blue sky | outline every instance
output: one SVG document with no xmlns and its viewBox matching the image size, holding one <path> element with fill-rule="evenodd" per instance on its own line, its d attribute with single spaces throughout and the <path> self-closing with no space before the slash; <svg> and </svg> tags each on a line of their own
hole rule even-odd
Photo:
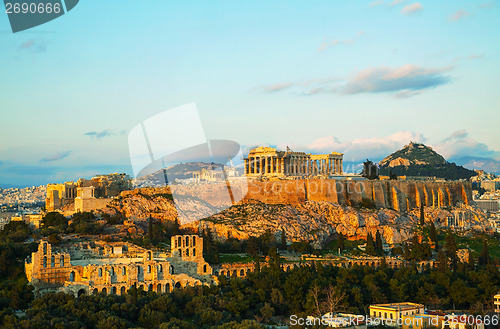
<svg viewBox="0 0 500 329">
<path fill-rule="evenodd" d="M 344 152 L 346 161 L 357 161 L 367 158 L 379 159 L 413 140 L 431 145 L 448 159 L 457 159 L 467 155 L 500 160 L 499 107 L 500 47 L 498 41 L 500 3 L 493 1 L 247 1 L 89 1 L 82 0 L 71 12 L 39 27 L 13 34 L 5 13 L 0 14 L 0 91 L 0 139 L 0 184 L 43 184 L 116 171 L 132 173 L 126 136 L 135 125 L 160 112 L 191 102 L 196 102 L 208 139 L 227 139 L 237 141 L 245 150 L 254 145 L 266 144 L 318 153 L 330 151 Z"/>
</svg>

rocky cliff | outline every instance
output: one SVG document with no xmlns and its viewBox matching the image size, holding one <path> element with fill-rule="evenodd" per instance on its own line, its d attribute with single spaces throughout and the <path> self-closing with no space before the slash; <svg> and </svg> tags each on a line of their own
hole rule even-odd
<svg viewBox="0 0 500 329">
<path fill-rule="evenodd" d="M 248 185 L 231 184 L 232 194 L 241 201 L 234 205 L 227 199 L 218 194 L 227 194 L 227 184 L 202 184 L 175 188 L 175 201 L 170 187 L 158 188 L 143 188 L 124 192 L 103 211 L 109 213 L 121 213 L 131 219 L 145 219 L 150 216 L 165 221 L 174 221 L 177 217 L 178 211 L 190 211 L 205 219 L 184 225 L 199 230 L 208 226 L 222 238 L 232 237 L 243 238 L 253 235 L 259 235 L 269 230 L 274 233 L 284 230 L 289 241 L 313 240 L 317 247 L 322 244 L 333 234 L 338 232 L 352 238 L 364 238 L 368 232 L 381 231 L 386 241 L 396 243 L 410 238 L 419 216 L 419 205 L 424 204 L 427 220 L 434 220 L 437 225 L 446 225 L 447 218 L 453 215 L 450 211 L 458 206 L 472 213 L 472 208 L 467 205 L 471 199 L 471 187 L 469 183 L 461 182 L 363 181 L 341 181 L 317 179 L 269 182 L 250 181 Z M 476 213 L 471 217 L 474 224 L 480 225 L 484 219 L 480 213 Z"/>
</svg>

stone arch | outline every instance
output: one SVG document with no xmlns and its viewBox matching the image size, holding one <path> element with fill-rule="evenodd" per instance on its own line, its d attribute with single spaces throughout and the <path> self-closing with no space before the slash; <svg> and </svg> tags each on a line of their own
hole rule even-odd
<svg viewBox="0 0 500 329">
<path fill-rule="evenodd" d="M 148 292 L 154 291 L 153 290 L 153 284 L 149 284 L 148 287 Z"/>
<path fill-rule="evenodd" d="M 70 274 L 69 279 L 70 282 L 74 282 L 75 280 L 75 273 L 73 270 Z"/>
<path fill-rule="evenodd" d="M 174 266 L 172 265 L 171 264 L 169 270 L 170 274 L 174 274 Z"/>
<path fill-rule="evenodd" d="M 190 255 L 189 250 L 190 249 L 186 249 L 185 253 L 186 257 L 189 257 L 189 253 Z"/>
<path fill-rule="evenodd" d="M 152 260 L 152 251 L 148 251 L 148 255 L 147 253 L 148 257 L 148 260 Z"/>
<path fill-rule="evenodd" d="M 106 287 L 103 287 L 101 291 L 102 293 L 107 294 L 107 290 Z"/>
<path fill-rule="evenodd" d="M 113 286 L 111 289 L 111 294 L 116 294 L 117 293 L 117 289 L 116 286 Z"/>
<path fill-rule="evenodd" d="M 83 295 L 86 295 L 86 290 L 82 288 L 83 289 L 78 290 L 77 295 L 79 297 Z"/>
<path fill-rule="evenodd" d="M 180 237 L 178 237 L 178 243 L 179 249 L 181 247 L 182 243 L 182 238 Z"/>
<path fill-rule="evenodd" d="M 120 289 L 120 295 L 124 295 L 126 293 L 126 289 L 125 286 L 122 286 Z"/>
<path fill-rule="evenodd" d="M 47 258 L 48 257 L 44 256 L 42 261 L 42 265 L 45 269 L 47 266 Z"/>
<path fill-rule="evenodd" d="M 122 269 L 122 275 L 126 275 L 126 268 L 125 265 Z"/>
<path fill-rule="evenodd" d="M 175 283 L 175 288 L 181 288 L 181 284 L 182 283 L 179 282 Z"/>
<path fill-rule="evenodd" d="M 99 268 L 98 271 L 98 276 L 101 277 L 102 277 L 102 268 Z"/>
<path fill-rule="evenodd" d="M 138 289 L 141 290 L 145 291 L 144 290 L 144 285 L 142 284 L 140 285 L 139 285 Z"/>
<path fill-rule="evenodd" d="M 190 245 L 189 236 L 186 236 L 185 241 L 185 247 L 189 247 Z"/>
<path fill-rule="evenodd" d="M 170 285 L 171 284 L 167 283 L 165 285 L 165 292 L 168 292 L 166 293 L 170 292 Z"/>
<path fill-rule="evenodd" d="M 47 243 L 44 243 L 43 246 L 43 254 L 46 255 L 47 253 Z"/>
<path fill-rule="evenodd" d="M 157 287 L 156 291 L 157 289 L 157 293 L 161 293 L 162 291 L 162 287 L 161 283 L 158 283 L 156 289 Z"/>
<path fill-rule="evenodd" d="M 224 276 L 225 274 L 224 270 L 223 269 L 220 273 L 221 276 Z"/>
<path fill-rule="evenodd" d="M 64 267 L 64 263 L 65 259 L 64 260 L 64 255 L 61 255 L 60 258 L 60 267 Z"/>
<path fill-rule="evenodd" d="M 98 289 L 96 288 L 94 288 L 92 293 L 93 295 L 97 295 L 98 293 Z"/>
<path fill-rule="evenodd" d="M 207 266 L 205 263 L 203 267 L 203 272 L 206 273 L 207 271 Z"/>
<path fill-rule="evenodd" d="M 244 276 L 245 274 L 244 270 L 242 268 L 240 271 L 240 276 Z"/>
<path fill-rule="evenodd" d="M 51 267 L 55 267 L 55 257 L 53 254 L 51 257 Z"/>
<path fill-rule="evenodd" d="M 196 255 L 196 250 L 194 247 L 192 251 L 192 256 L 195 257 Z"/>
<path fill-rule="evenodd" d="M 162 264 L 159 264 L 158 267 L 158 272 L 162 273 L 163 271 L 163 269 Z"/>
<path fill-rule="evenodd" d="M 196 245 L 196 236 L 193 236 L 192 239 L 192 246 L 195 247 Z"/>
<path fill-rule="evenodd" d="M 147 268 L 148 273 L 151 273 L 152 267 L 151 269 L 151 265 L 148 265 Z"/>
</svg>

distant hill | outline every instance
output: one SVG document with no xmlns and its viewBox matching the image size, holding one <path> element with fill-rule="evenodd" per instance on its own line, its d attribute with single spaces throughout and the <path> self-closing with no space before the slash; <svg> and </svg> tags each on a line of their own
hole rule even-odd
<svg viewBox="0 0 500 329">
<path fill-rule="evenodd" d="M 379 171 L 380 175 L 388 175 L 391 173 L 398 176 L 426 176 L 442 178 L 449 180 L 467 179 L 478 174 L 472 170 L 467 169 L 454 163 L 450 163 L 442 156 L 426 145 L 412 142 L 406 145 L 401 149 L 391 154 L 379 162 Z"/>
<path fill-rule="evenodd" d="M 165 186 L 165 173 L 170 183 L 176 179 L 185 179 L 193 177 L 193 172 L 200 171 L 203 169 L 214 169 L 222 165 L 212 163 L 198 162 L 190 162 L 188 163 L 180 163 L 165 169 L 165 172 L 163 169 L 159 170 L 152 174 L 135 179 L 135 186 L 139 187 L 154 186 Z"/>
</svg>

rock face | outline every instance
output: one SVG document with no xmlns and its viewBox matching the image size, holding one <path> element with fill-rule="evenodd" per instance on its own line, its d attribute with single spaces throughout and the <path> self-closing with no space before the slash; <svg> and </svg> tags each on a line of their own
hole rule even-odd
<svg viewBox="0 0 500 329">
<path fill-rule="evenodd" d="M 312 241 L 318 247 L 325 243 L 332 234 L 341 233 L 350 238 L 365 238 L 368 232 L 375 234 L 378 229 L 388 243 L 398 243 L 411 237 L 419 216 L 419 205 L 424 204 L 427 220 L 434 220 L 437 225 L 446 225 L 447 218 L 454 215 L 449 211 L 454 207 L 466 207 L 471 197 L 471 183 L 461 182 L 362 181 L 339 181 L 323 179 L 280 181 L 268 182 L 252 181 L 248 187 L 248 192 L 242 201 L 224 210 L 228 206 L 221 201 L 220 211 L 214 215 L 214 206 L 199 201 L 198 195 L 208 195 L 218 200 L 217 195 L 226 185 L 207 185 L 189 186 L 184 189 L 184 195 L 174 203 L 170 188 L 144 188 L 123 192 L 102 212 L 113 213 L 121 213 L 131 219 L 146 219 L 150 216 L 165 221 L 174 221 L 177 217 L 177 206 L 196 212 L 205 219 L 184 225 L 199 230 L 208 227 L 221 238 L 235 237 L 244 239 L 250 236 L 257 236 L 269 230 L 273 233 L 285 231 L 288 241 Z M 233 193 L 237 194 L 242 192 L 237 185 L 233 185 Z M 480 221 L 480 216 L 472 216 Z"/>
</svg>

